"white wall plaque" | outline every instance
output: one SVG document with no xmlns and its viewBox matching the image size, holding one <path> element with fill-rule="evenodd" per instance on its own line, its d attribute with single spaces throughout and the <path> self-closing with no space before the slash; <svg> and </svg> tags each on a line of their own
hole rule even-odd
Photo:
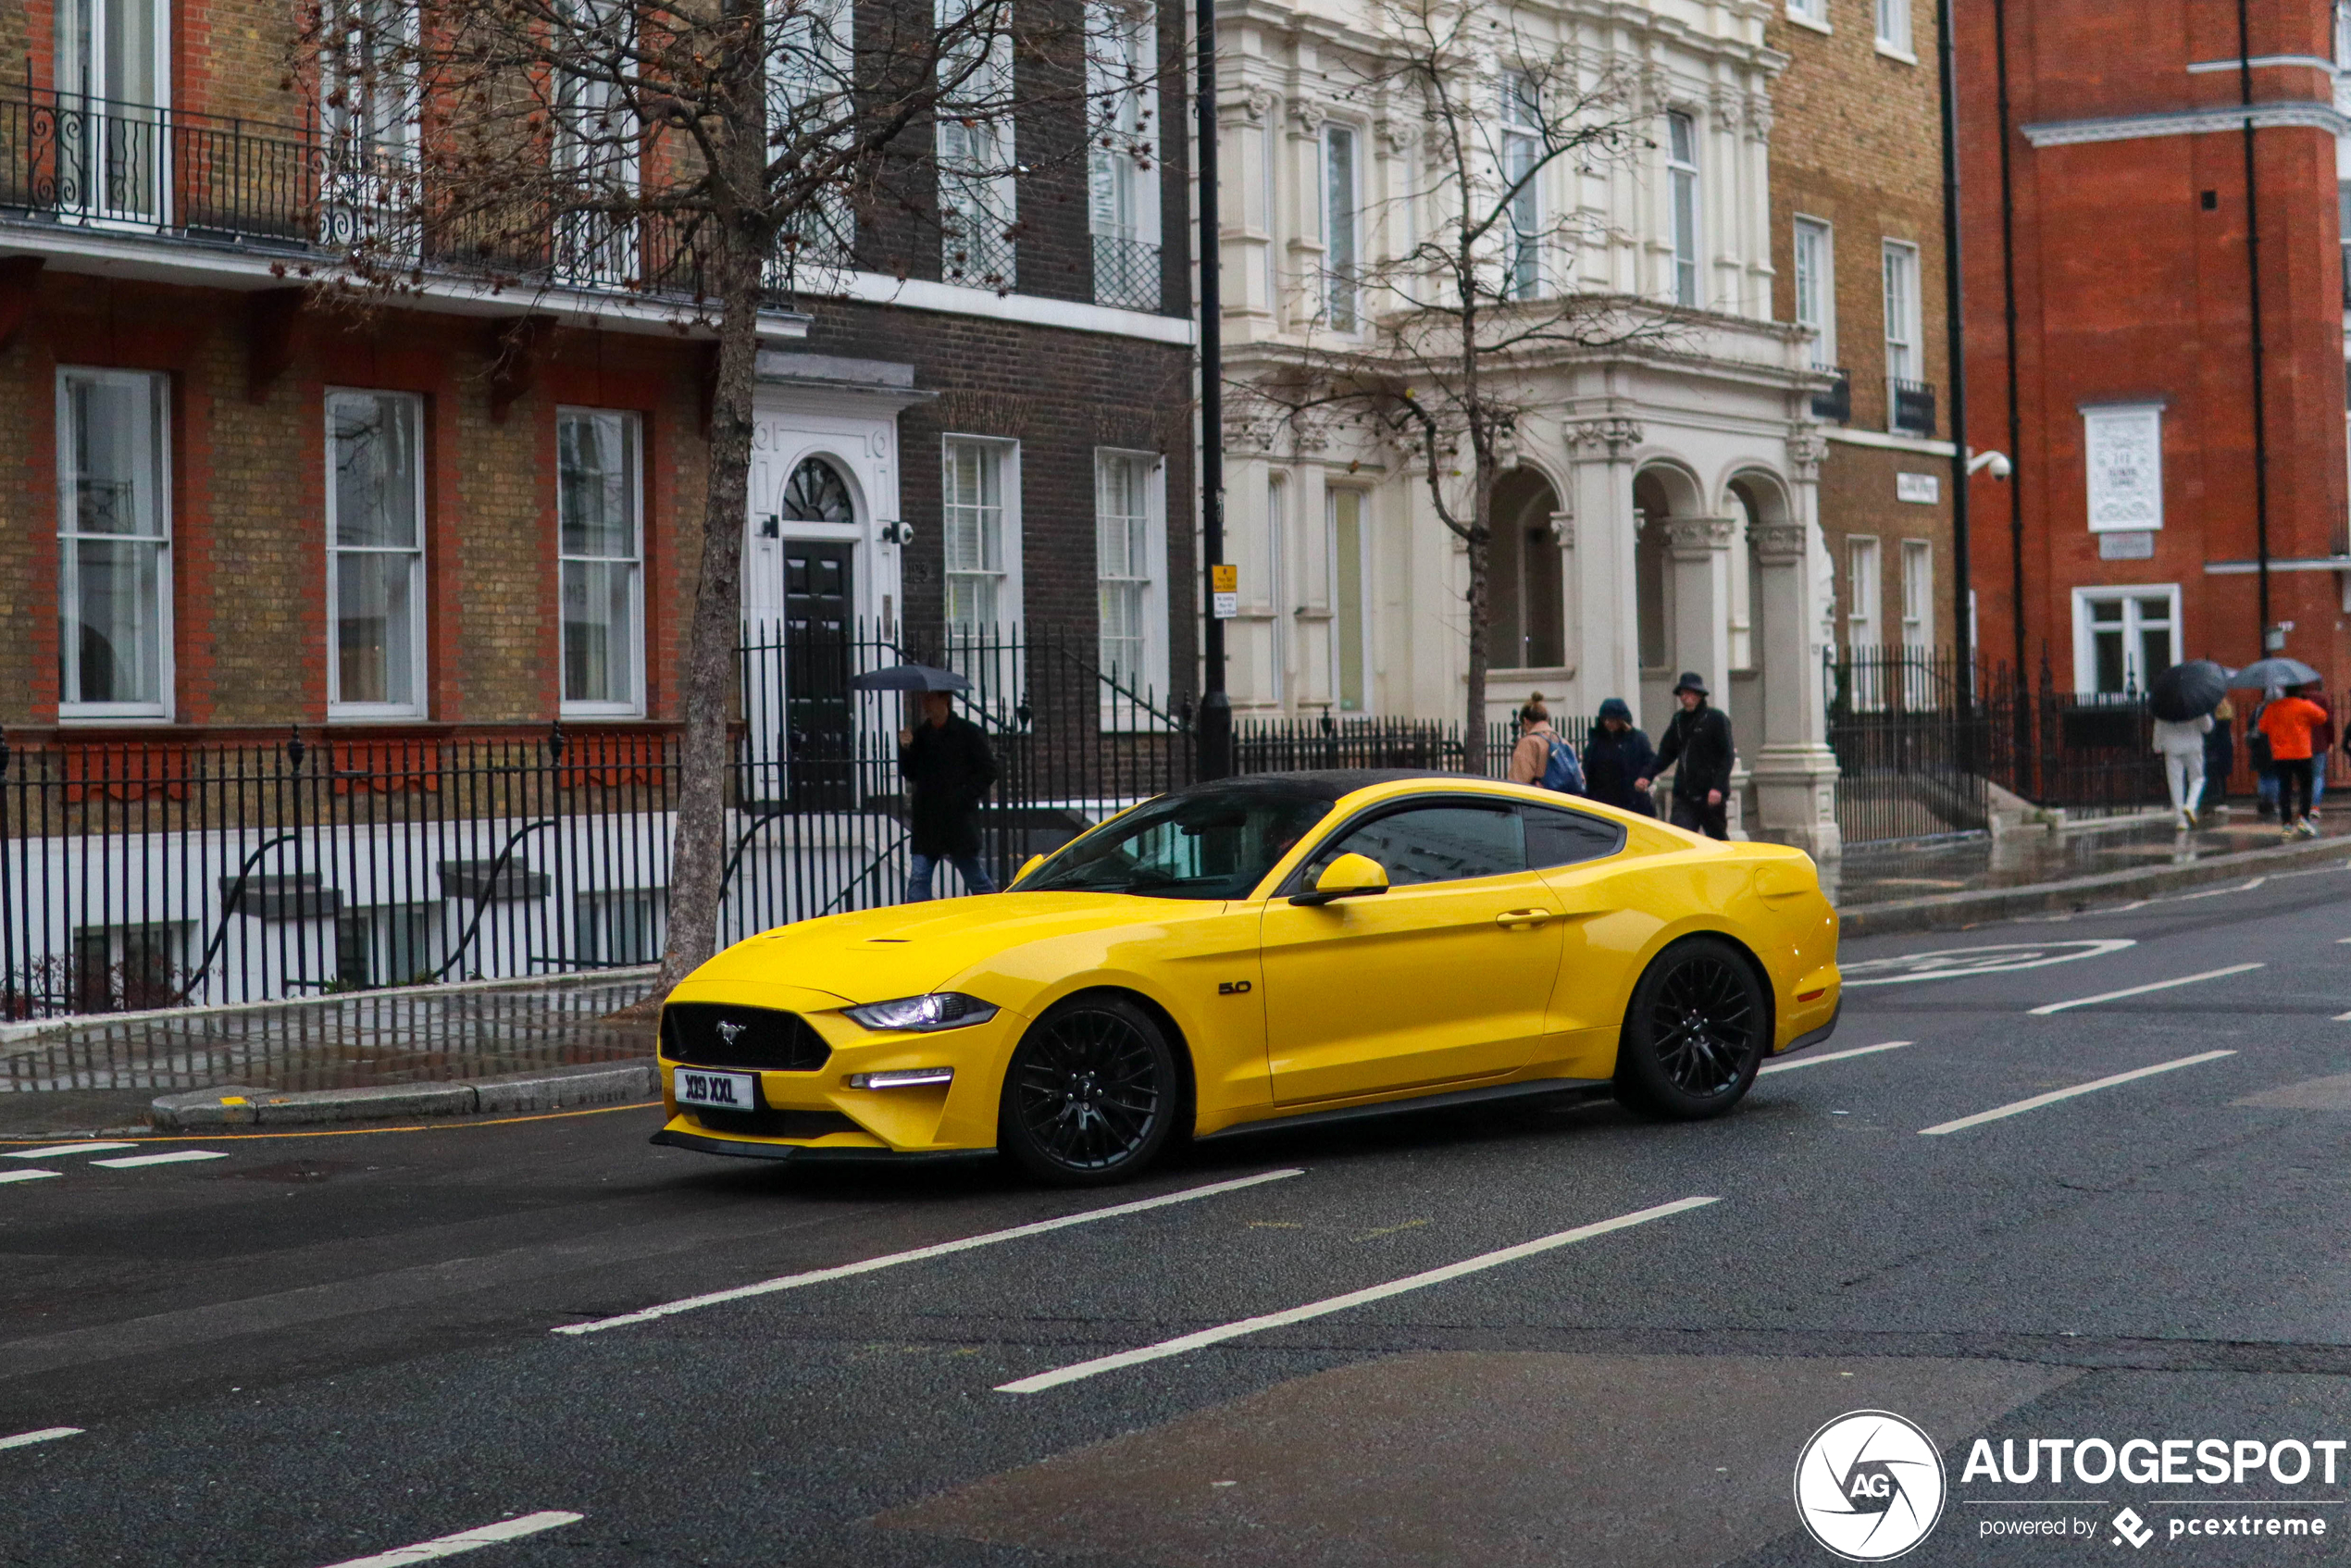
<svg viewBox="0 0 2351 1568">
<path fill-rule="evenodd" d="M 2160 432 L 2162 404 L 2090 406 L 2083 410 L 2089 529 L 2094 532 L 2151 530 L 2162 528 Z"/>
<path fill-rule="evenodd" d="M 1898 502 L 1935 504 L 1939 502 L 1939 475 L 1899 472 L 1897 476 L 1897 493 Z"/>
<path fill-rule="evenodd" d="M 2154 540 L 2152 531 L 2140 530 L 2123 531 L 2108 530 L 2099 536 L 2099 554 L 2101 560 L 2151 560 L 2154 553 Z"/>
</svg>

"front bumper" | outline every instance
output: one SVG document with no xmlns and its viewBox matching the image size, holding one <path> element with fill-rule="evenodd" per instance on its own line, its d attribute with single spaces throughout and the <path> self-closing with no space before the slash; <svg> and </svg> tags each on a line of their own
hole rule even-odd
<svg viewBox="0 0 2351 1568">
<path fill-rule="evenodd" d="M 753 1139 L 729 1138 L 678 1129 L 674 1125 L 650 1136 L 650 1144 L 682 1148 L 706 1153 L 781 1162 L 853 1163 L 865 1162 L 899 1164 L 972 1160 L 986 1157 L 992 1150 L 955 1150 L 900 1152 L 887 1148 L 847 1145 L 816 1145 Z"/>
</svg>

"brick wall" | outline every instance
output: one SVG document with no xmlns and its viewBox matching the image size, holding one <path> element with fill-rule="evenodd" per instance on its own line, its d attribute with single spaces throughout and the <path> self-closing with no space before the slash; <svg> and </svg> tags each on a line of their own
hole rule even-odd
<svg viewBox="0 0 2351 1568">
<path fill-rule="evenodd" d="M 1913 61 L 1895 57 L 1877 47 L 1875 0 L 1827 0 L 1829 32 L 1789 19 L 1783 5 L 1771 7 L 1766 40 L 1790 59 L 1774 86 L 1771 165 L 1775 318 L 1796 319 L 1794 232 L 1797 216 L 1826 221 L 1834 230 L 1836 362 L 1852 371 L 1851 429 L 1885 433 L 1888 427 L 1883 242 L 1907 242 L 1918 249 L 1923 380 L 1936 390 L 1936 437 L 1951 437 L 1936 15 L 1934 0 L 1910 0 Z M 1922 452 L 1885 451 L 1834 441 L 1820 475 L 1820 520 L 1837 570 L 1838 636 L 1849 610 L 1848 541 L 1858 534 L 1880 540 L 1882 641 L 1900 640 L 1900 540 L 1927 539 L 1934 548 L 1934 628 L 1938 646 L 1953 647 L 1965 628 L 1956 624 L 1949 459 Z M 1898 501 L 1896 479 L 1901 472 L 1935 475 L 1941 498 L 1932 504 Z"/>
</svg>

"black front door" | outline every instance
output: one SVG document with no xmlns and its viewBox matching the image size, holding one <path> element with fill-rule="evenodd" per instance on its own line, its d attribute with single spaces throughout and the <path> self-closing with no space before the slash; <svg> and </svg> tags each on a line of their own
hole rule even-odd
<svg viewBox="0 0 2351 1568">
<path fill-rule="evenodd" d="M 791 797 L 795 804 L 841 808 L 853 803 L 854 734 L 849 678 L 852 669 L 852 571 L 853 545 L 850 541 L 787 540 L 784 544 L 785 632 L 787 644 L 787 696 L 785 720 Z"/>
</svg>

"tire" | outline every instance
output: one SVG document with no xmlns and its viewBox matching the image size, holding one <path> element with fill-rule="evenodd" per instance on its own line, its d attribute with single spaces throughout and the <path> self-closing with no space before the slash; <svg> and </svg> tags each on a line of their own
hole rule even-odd
<svg viewBox="0 0 2351 1568">
<path fill-rule="evenodd" d="M 1771 998 L 1746 955 L 1725 940 L 1696 936 L 1674 943 L 1654 960 L 1636 986 L 1622 1031 L 1614 1082 L 1620 1101 L 1665 1120 L 1694 1120 L 1721 1115 L 1733 1109 L 1750 1089 L 1770 1041 Z"/>
<path fill-rule="evenodd" d="M 1051 1010 L 1029 1027 L 1010 1060 L 1000 1106 L 999 1150 L 1035 1178 L 1064 1187 L 1099 1186 L 1124 1180 L 1142 1171 L 1164 1151 L 1176 1129 L 1183 1097 L 1175 1050 L 1161 1024 L 1144 1009 L 1115 994 L 1076 997 Z"/>
</svg>

